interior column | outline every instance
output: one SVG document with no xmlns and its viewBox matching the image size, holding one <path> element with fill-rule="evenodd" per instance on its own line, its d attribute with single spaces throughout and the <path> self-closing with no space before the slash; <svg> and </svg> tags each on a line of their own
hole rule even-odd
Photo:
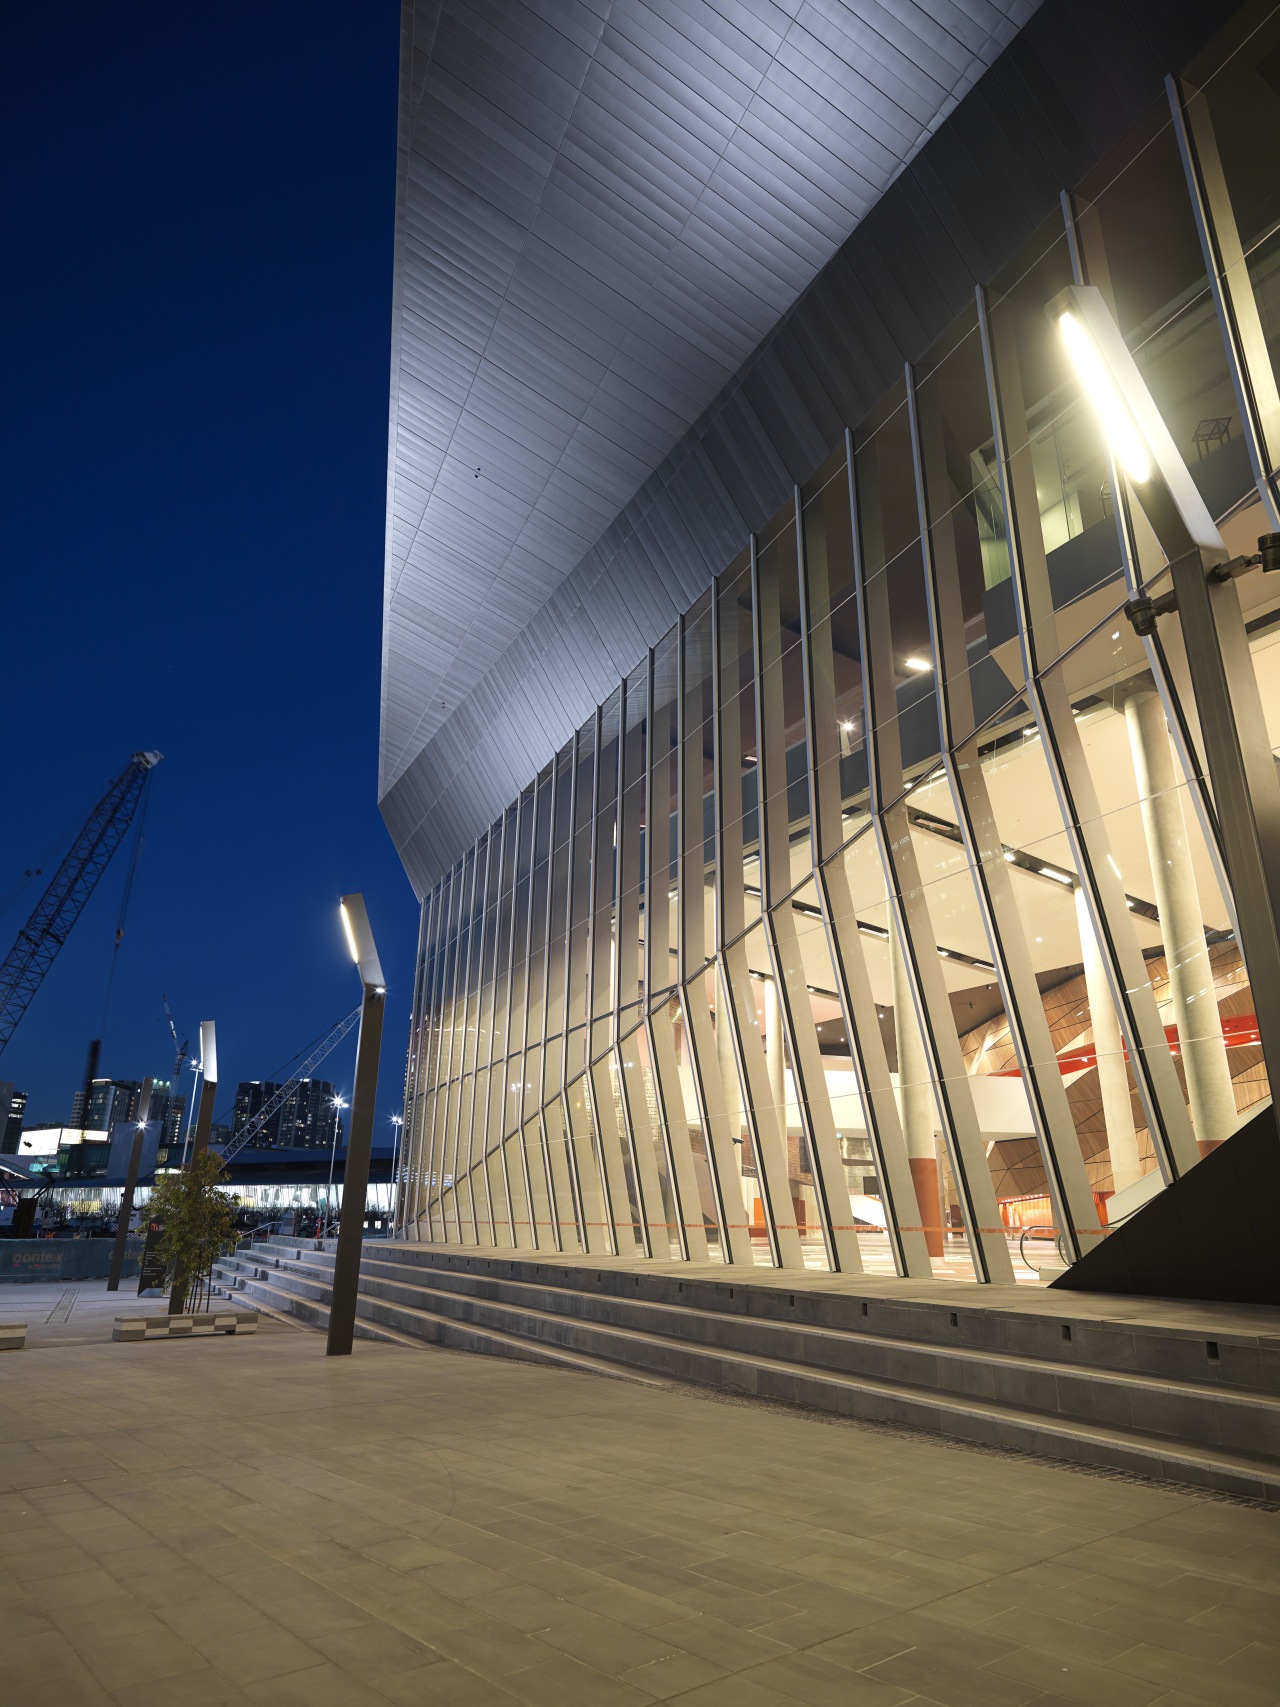
<svg viewBox="0 0 1280 1707">
<path fill-rule="evenodd" d="M 890 925 L 889 946 L 898 1076 L 898 1099 L 906 1147 L 929 1257 L 941 1257 L 945 1254 L 934 1118 L 934 1103 L 928 1075 L 924 1045 L 917 1022 L 897 931 Z"/>
<path fill-rule="evenodd" d="M 1139 1160 L 1123 1039 L 1101 955 L 1081 887 L 1075 889 L 1077 920 L 1103 1112 L 1115 1191 L 1120 1191 L 1135 1183 L 1143 1172 Z"/>
<path fill-rule="evenodd" d="M 1172 1001 L 1195 1136 L 1202 1157 L 1237 1126 L 1235 1098 L 1219 1014 L 1201 910 L 1164 711 L 1155 689 L 1144 687 L 1127 694 L 1124 707 L 1166 959 Z"/>
</svg>

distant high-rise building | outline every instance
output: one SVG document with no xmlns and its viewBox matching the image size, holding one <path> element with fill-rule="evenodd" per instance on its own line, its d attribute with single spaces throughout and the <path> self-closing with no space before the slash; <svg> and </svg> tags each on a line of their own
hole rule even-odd
<svg viewBox="0 0 1280 1707">
<path fill-rule="evenodd" d="M 16 1090 L 11 1081 L 0 1081 L 0 1154 L 16 1154 L 19 1148 L 28 1093 Z"/>
<path fill-rule="evenodd" d="M 110 1079 L 93 1079 L 87 1098 L 83 1090 L 76 1093 L 73 1101 L 70 1125 L 100 1131 L 108 1130 L 117 1123 L 135 1118 L 140 1100 L 142 1086 L 140 1081 L 118 1081 Z"/>
<path fill-rule="evenodd" d="M 297 1148 L 330 1148 L 334 1142 L 337 1113 L 333 1103 L 334 1087 L 330 1081 L 306 1079 L 294 1086 L 253 1139 L 255 1146 Z M 282 1088 L 280 1084 L 268 1081 L 245 1081 L 238 1086 L 232 1120 L 232 1137 L 236 1138 Z M 340 1140 L 343 1129 L 338 1121 L 336 1130 Z"/>
<path fill-rule="evenodd" d="M 181 1142 L 184 1118 L 186 1110 L 186 1098 L 180 1093 L 176 1093 L 170 1080 L 154 1080 L 149 1111 L 149 1120 L 162 1122 L 162 1145 L 171 1147 Z"/>
</svg>

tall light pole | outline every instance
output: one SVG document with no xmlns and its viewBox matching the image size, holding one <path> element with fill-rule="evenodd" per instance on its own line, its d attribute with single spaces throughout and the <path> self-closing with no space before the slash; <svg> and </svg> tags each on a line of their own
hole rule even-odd
<svg viewBox="0 0 1280 1707">
<path fill-rule="evenodd" d="M 203 1077 L 195 1134 L 190 1153 L 190 1162 L 194 1162 L 207 1151 L 217 1090 L 218 1076 L 215 1022 L 201 1022 L 201 1070 Z M 188 1277 L 185 1264 L 179 1259 L 175 1263 L 169 1301 L 169 1315 L 181 1314 L 185 1306 Z M 188 1161 L 184 1155 L 184 1168 Z"/>
<path fill-rule="evenodd" d="M 344 1173 L 344 1189 L 337 1244 L 327 1340 L 326 1355 L 348 1355 L 352 1351 L 382 1030 L 385 1005 L 385 983 L 362 894 L 344 895 L 339 908 L 348 946 L 359 973 L 363 992 L 355 1074 Z"/>
<path fill-rule="evenodd" d="M 107 1291 L 117 1291 L 122 1273 L 144 1138 L 148 1122 L 154 1082 L 149 1076 L 144 1083 L 137 1111 L 135 1127 L 117 1221 L 117 1226 L 107 1287 Z"/>
<path fill-rule="evenodd" d="M 203 1067 L 203 1062 L 193 1060 L 187 1064 L 193 1072 L 193 1087 L 187 1111 L 187 1117 L 180 1165 L 186 1166 L 196 1111 Z M 175 1092 L 180 1091 L 180 1084 L 174 1084 Z"/>
<path fill-rule="evenodd" d="M 347 1101 L 338 1094 L 330 1099 L 334 1118 L 334 1126 L 331 1147 L 331 1156 L 325 1208 L 325 1236 L 327 1237 L 332 1222 L 333 1188 L 337 1143 L 341 1112 L 348 1107 Z"/>
</svg>

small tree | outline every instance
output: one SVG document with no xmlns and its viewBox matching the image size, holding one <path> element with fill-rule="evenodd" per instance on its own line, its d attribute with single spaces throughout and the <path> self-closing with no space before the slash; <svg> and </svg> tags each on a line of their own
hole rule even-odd
<svg viewBox="0 0 1280 1707">
<path fill-rule="evenodd" d="M 148 1218 L 162 1222 L 163 1231 L 157 1247 L 167 1268 L 172 1267 L 174 1289 L 181 1292 L 176 1304 L 179 1312 L 189 1291 L 198 1305 L 202 1291 L 207 1289 L 213 1261 L 236 1242 L 234 1199 L 218 1187 L 228 1174 L 222 1157 L 207 1150 L 193 1157 L 182 1172 L 160 1175 L 153 1186 L 147 1209 Z"/>
</svg>

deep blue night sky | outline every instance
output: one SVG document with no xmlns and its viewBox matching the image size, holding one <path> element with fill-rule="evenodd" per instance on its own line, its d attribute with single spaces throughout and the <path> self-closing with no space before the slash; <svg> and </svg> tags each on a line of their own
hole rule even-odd
<svg viewBox="0 0 1280 1707">
<path fill-rule="evenodd" d="M 240 1078 L 268 1076 L 359 999 L 335 909 L 339 892 L 363 888 L 389 980 L 378 1137 L 400 1103 L 417 919 L 416 903 L 375 805 L 398 44 L 396 0 L 178 7 L 129 2 L 3 8 L 5 171 L 3 538 L 4 721 L 0 892 L 58 838 L 61 845 L 135 747 L 161 749 L 100 1071 L 121 1078 L 165 1073 L 173 1060 L 160 991 L 194 1040 L 201 1018 L 218 1021 L 222 1112 Z M 29 1121 L 66 1119 L 100 1016 L 128 849 L 119 854 L 0 1061 L 0 1076 L 30 1091 Z M 350 1091 L 355 1034 L 321 1071 Z M 0 920 L 5 951 L 40 890 L 34 886 Z"/>
</svg>

